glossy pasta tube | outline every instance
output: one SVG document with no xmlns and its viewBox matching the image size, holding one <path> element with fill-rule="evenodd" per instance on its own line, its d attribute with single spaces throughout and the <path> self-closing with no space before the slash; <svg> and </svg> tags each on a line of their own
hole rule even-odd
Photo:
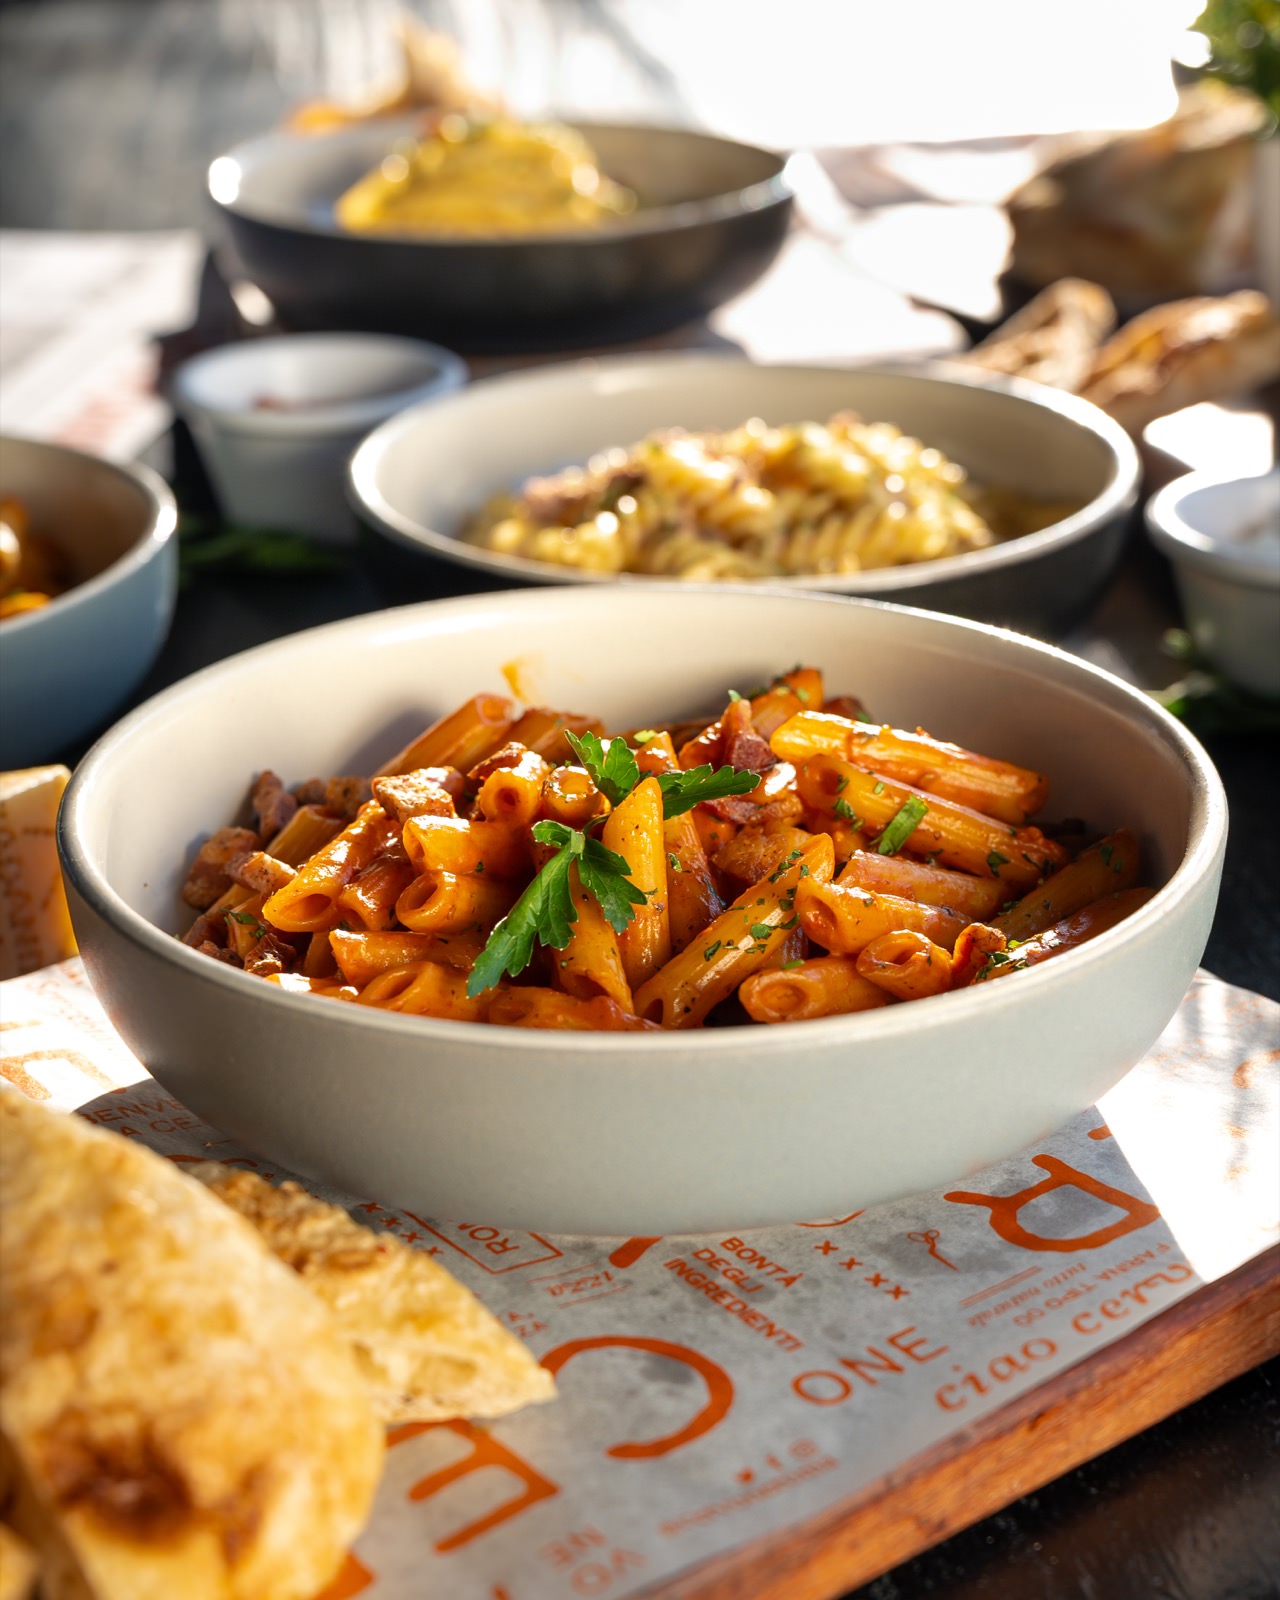
<svg viewBox="0 0 1280 1600">
<path fill-rule="evenodd" d="M 329 843 L 343 827 L 343 821 L 315 806 L 309 805 L 299 807 L 290 819 L 269 842 L 266 853 L 295 868 Z M 242 908 L 254 891 L 234 882 L 205 913 L 196 920 L 184 941 L 199 943 L 212 925 L 226 918 L 228 914 Z"/>
<path fill-rule="evenodd" d="M 1131 888 L 1108 895 L 1077 911 L 1030 940 L 1018 943 L 1010 940 L 1005 951 L 992 956 L 974 978 L 974 982 L 985 982 L 1031 967 L 1084 943 L 1115 926 L 1141 907 L 1156 891 L 1145 888 Z"/>
<path fill-rule="evenodd" d="M 469 998 L 466 992 L 467 978 L 465 974 L 433 961 L 422 961 L 387 970 L 370 980 L 358 993 L 358 1004 L 406 1013 L 459 1021 L 480 1022 L 485 1020 L 488 1008 L 487 996 Z"/>
<path fill-rule="evenodd" d="M 899 1000 L 911 1000 L 929 997 L 947 990 L 951 985 L 952 958 L 949 952 L 920 933 L 902 930 L 876 938 L 857 955 L 855 964 L 858 974 Z"/>
<path fill-rule="evenodd" d="M 304 975 L 317 979 L 332 979 L 338 970 L 329 941 L 329 934 L 324 931 L 318 931 L 311 934 L 308 938 L 301 969 Z"/>
<path fill-rule="evenodd" d="M 663 821 L 663 840 L 667 856 L 667 891 L 671 945 L 674 952 L 682 951 L 724 908 L 724 901 L 719 893 L 694 815 L 690 812 L 684 812 Z M 680 770 L 670 733 L 660 732 L 644 743 L 635 753 L 642 774 L 657 775 Z M 753 880 L 764 873 L 757 872 L 749 875 Z"/>
<path fill-rule="evenodd" d="M 867 772 L 840 757 L 818 752 L 799 768 L 798 787 L 805 801 L 814 808 L 833 813 L 839 802 L 871 830 L 882 830 L 912 797 L 927 806 L 926 813 L 902 847 L 919 856 L 935 857 L 944 865 L 979 876 L 994 877 L 1024 892 L 1043 875 L 1066 861 L 1066 851 L 1033 827 L 1014 828 L 941 797 Z"/>
<path fill-rule="evenodd" d="M 409 819 L 403 826 L 403 842 L 410 860 L 419 872 L 447 872 L 457 874 L 487 874 L 507 878 L 527 875 L 531 862 L 528 844 L 523 834 L 501 822 L 430 816 Z"/>
<path fill-rule="evenodd" d="M 242 959 L 250 955 L 268 931 L 263 920 L 263 910 L 266 897 L 260 894 L 250 894 L 239 906 L 227 912 L 227 947 Z"/>
<path fill-rule="evenodd" d="M 519 892 L 515 881 L 487 873 L 456 874 L 444 871 L 432 871 L 415 876 L 397 899 L 394 909 L 396 918 L 407 928 L 415 932 L 444 935 L 479 929 L 488 930 L 510 909 Z"/>
<path fill-rule="evenodd" d="M 897 856 L 882 855 L 868 849 L 853 853 L 835 881 L 840 885 L 893 894 L 925 904 L 946 907 L 973 922 L 983 922 L 992 916 L 1005 901 L 1007 891 L 999 879 L 981 878 Z"/>
<path fill-rule="evenodd" d="M 587 772 L 579 768 L 562 766 L 553 769 L 546 778 L 542 788 L 539 806 L 539 816 L 570 827 L 582 829 L 594 818 L 608 809 L 608 803 Z"/>
<path fill-rule="evenodd" d="M 835 865 L 834 849 L 828 835 L 816 835 L 796 859 L 785 864 L 747 890 L 689 946 L 665 964 L 636 992 L 636 1014 L 670 1028 L 699 1026 L 712 1008 L 732 993 L 750 974 L 759 971 L 795 925 L 797 886 L 812 881 L 829 881 Z"/>
<path fill-rule="evenodd" d="M 1006 950 L 1008 943 L 1006 936 L 994 927 L 979 922 L 965 928 L 955 943 L 952 954 L 951 987 L 957 989 L 971 985 L 986 968 L 992 956 L 999 956 Z"/>
<path fill-rule="evenodd" d="M 506 697 L 490 694 L 480 694 L 470 698 L 455 710 L 435 722 L 379 770 L 377 776 L 399 774 L 420 768 L 453 767 L 464 773 L 494 751 L 505 741 L 515 720 L 515 703 Z"/>
<path fill-rule="evenodd" d="M 991 924 L 1011 939 L 1026 940 L 1042 932 L 1100 898 L 1135 886 L 1139 876 L 1140 854 L 1137 840 L 1129 830 L 1121 829 L 1085 850 L 1072 862 L 1045 880 L 1008 911 L 991 919 Z"/>
<path fill-rule="evenodd" d="M 944 908 L 920 905 L 904 898 L 810 879 L 800 885 L 796 895 L 796 910 L 808 936 L 834 954 L 855 955 L 881 936 L 903 930 L 925 934 L 932 941 L 950 947 L 965 929 L 968 920 Z"/>
<path fill-rule="evenodd" d="M 386 931 L 350 931 L 335 929 L 327 936 L 339 972 L 347 983 L 361 988 L 383 971 L 425 961 L 436 961 L 467 974 L 484 947 L 484 937 L 477 934 L 445 936 L 396 930 Z"/>
<path fill-rule="evenodd" d="M 618 937 L 618 945 L 627 981 L 633 991 L 670 958 L 672 948 L 668 899 L 668 864 L 666 859 L 662 793 L 655 777 L 644 777 L 611 813 L 604 823 L 601 838 L 604 845 L 628 862 L 630 881 L 648 896 L 644 904 L 637 905 L 631 922 Z"/>
<path fill-rule="evenodd" d="M 824 956 L 804 961 L 788 970 L 770 970 L 757 973 L 744 982 L 739 992 L 744 1007 L 753 1020 L 763 1023 L 792 1022 L 879 1008 L 889 1003 L 890 997 L 887 991 L 859 974 L 852 957 Z"/>
<path fill-rule="evenodd" d="M 395 842 L 399 826 L 387 816 L 378 803 L 371 801 L 362 806 L 355 819 L 303 864 L 294 879 L 270 897 L 264 907 L 264 918 L 276 927 L 288 932 L 311 932 L 331 927 L 339 919 L 338 896 L 358 871 Z"/>
<path fill-rule="evenodd" d="M 603 733 L 603 724 L 589 717 L 542 707 L 531 707 L 523 713 L 510 729 L 508 737 L 523 744 L 552 763 L 573 759 L 573 752 L 565 736 L 567 731 L 579 736 L 586 732 Z"/>
<path fill-rule="evenodd" d="M 594 897 L 584 892 L 575 867 L 571 874 L 572 895 L 577 914 L 567 945 L 560 952 L 551 951 L 556 985 L 572 996 L 590 1000 L 603 993 L 627 1012 L 634 1012 L 632 991 L 625 974 L 617 936 Z"/>
<path fill-rule="evenodd" d="M 397 899 L 417 875 L 398 839 L 395 849 L 377 857 L 355 875 L 336 898 L 340 919 L 366 929 L 377 930 L 390 928 L 395 920 Z"/>
<path fill-rule="evenodd" d="M 550 770 L 547 762 L 535 751 L 528 748 L 515 765 L 496 769 L 483 780 L 476 799 L 476 810 L 483 819 L 504 823 L 511 827 L 528 827 L 538 818 L 544 782 Z"/>
<path fill-rule="evenodd" d="M 603 993 L 589 999 L 538 986 L 501 987 L 492 998 L 488 1021 L 497 1025 L 582 1031 L 652 1031 L 655 1025 L 643 1021 Z"/>
<path fill-rule="evenodd" d="M 1010 824 L 1021 825 L 1044 804 L 1048 794 L 1048 780 L 1041 774 L 937 740 L 924 733 L 856 722 L 816 710 L 802 710 L 776 730 L 770 742 L 777 755 L 798 763 L 820 753 L 833 754 Z"/>
</svg>

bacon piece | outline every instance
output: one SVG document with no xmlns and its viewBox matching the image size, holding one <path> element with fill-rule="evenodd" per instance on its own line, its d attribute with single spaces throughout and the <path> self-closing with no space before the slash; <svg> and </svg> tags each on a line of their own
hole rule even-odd
<svg viewBox="0 0 1280 1600">
<path fill-rule="evenodd" d="M 318 778 L 311 778 L 295 786 L 291 792 L 298 805 L 324 806 L 326 791 L 326 780 Z"/>
<path fill-rule="evenodd" d="M 492 754 L 479 762 L 467 772 L 467 781 L 474 787 L 481 783 L 496 770 L 516 768 L 529 752 L 528 747 L 519 741 L 510 741 Z"/>
<path fill-rule="evenodd" d="M 247 851 L 238 853 L 228 861 L 226 870 L 233 882 L 258 894 L 268 896 L 291 882 L 296 875 L 295 868 L 263 851 Z"/>
<path fill-rule="evenodd" d="M 195 945 L 197 952 L 223 963 L 239 967 L 241 962 L 234 952 L 224 946 L 220 946 L 209 938 Z"/>
<path fill-rule="evenodd" d="M 274 838 L 291 819 L 297 810 L 298 801 L 284 786 L 277 774 L 269 770 L 264 770 L 254 783 L 251 795 L 251 804 L 258 832 L 267 840 Z"/>
<path fill-rule="evenodd" d="M 348 820 L 354 820 L 360 808 L 371 796 L 371 784 L 368 778 L 352 775 L 330 777 L 325 784 L 324 805 L 329 809 L 339 813 Z"/>
<path fill-rule="evenodd" d="M 758 733 L 753 724 L 751 704 L 744 698 L 731 703 L 722 717 L 722 762 L 740 771 L 750 771 L 762 774 L 778 763 L 778 758 L 766 740 Z"/>
<path fill-rule="evenodd" d="M 200 847 L 181 892 L 184 903 L 200 910 L 207 909 L 232 885 L 227 866 L 232 857 L 240 853 L 259 850 L 262 842 L 258 834 L 247 828 L 229 827 L 218 830 Z"/>
<path fill-rule="evenodd" d="M 372 782 L 373 795 L 388 814 L 402 823 L 413 817 L 428 815 L 450 817 L 456 815 L 456 799 L 462 793 L 463 781 L 462 774 L 452 767 L 418 768 L 406 773 L 375 777 Z"/>
</svg>

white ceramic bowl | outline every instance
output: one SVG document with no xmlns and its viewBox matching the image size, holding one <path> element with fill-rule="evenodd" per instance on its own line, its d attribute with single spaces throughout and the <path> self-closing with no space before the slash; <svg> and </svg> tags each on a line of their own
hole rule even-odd
<svg viewBox="0 0 1280 1600">
<path fill-rule="evenodd" d="M 1199 649 L 1234 682 L 1261 695 L 1280 698 L 1280 466 L 1266 474 L 1222 483 L 1196 473 L 1179 478 L 1157 493 L 1146 506 L 1147 527 L 1157 548 L 1171 560 L 1190 632 Z"/>
<path fill-rule="evenodd" d="M 76 581 L 73 587 L 38 610 L 0 622 L 0 767 L 11 768 L 41 763 L 65 754 L 70 744 L 94 732 L 140 683 L 159 652 L 171 624 L 176 593 L 176 509 L 170 490 L 157 475 L 141 467 L 116 465 L 74 450 L 34 440 L 0 436 L 0 496 L 17 498 L 28 509 L 33 530 L 64 552 Z"/>
<path fill-rule="evenodd" d="M 194 436 L 227 520 L 248 525 L 291 530 L 334 542 L 350 539 L 356 530 L 344 496 L 347 465 L 353 450 L 371 429 L 404 408 L 435 399 L 465 384 L 468 371 L 460 358 L 435 344 L 391 335 L 333 333 L 246 340 L 203 353 L 180 367 L 173 380 L 173 399 Z"/>
<path fill-rule="evenodd" d="M 352 500 L 362 518 L 399 551 L 456 562 L 508 583 L 607 583 L 605 576 L 483 550 L 460 539 L 463 523 L 489 496 L 613 446 L 633 444 L 654 429 L 675 425 L 694 430 L 729 427 L 755 414 L 772 424 L 820 420 L 843 408 L 897 425 L 961 463 L 976 481 L 1080 505 L 1078 512 L 1032 535 L 958 557 L 849 575 L 791 579 L 803 588 L 891 598 L 1041 632 L 1056 632 L 1076 621 L 1101 590 L 1118 559 L 1139 476 L 1138 456 L 1126 433 L 1097 407 L 1034 383 L 982 379 L 942 367 L 904 370 L 763 366 L 735 357 L 679 353 L 589 360 L 486 380 L 437 406 L 406 412 L 374 432 L 352 459 Z"/>
<path fill-rule="evenodd" d="M 290 637 L 210 667 L 129 715 L 82 762 L 67 792 L 58 833 L 77 935 L 93 982 L 117 1028 L 168 1090 L 215 1125 L 292 1169 L 424 1214 L 564 1232 L 646 1234 L 768 1224 L 829 1215 L 957 1178 L 1040 1137 L 1095 1100 L 1144 1054 L 1173 1014 L 1200 960 L 1213 913 L 1226 831 L 1225 798 L 1210 761 L 1185 730 L 1144 695 L 1063 652 L 976 624 L 870 603 L 755 589 L 623 586 L 512 591 L 375 613 Z M 239 811 L 252 770 L 266 762 L 287 778 L 367 770 L 470 692 L 506 689 L 501 666 L 516 659 L 536 699 L 627 725 L 697 711 L 799 659 L 822 665 L 833 690 L 857 691 L 878 714 L 1047 771 L 1055 787 L 1049 813 L 1134 828 L 1156 897 L 1103 939 L 994 985 L 846 1018 L 657 1035 L 546 1032 L 424 1020 L 287 993 L 181 945 L 177 889 L 196 841 Z"/>
</svg>

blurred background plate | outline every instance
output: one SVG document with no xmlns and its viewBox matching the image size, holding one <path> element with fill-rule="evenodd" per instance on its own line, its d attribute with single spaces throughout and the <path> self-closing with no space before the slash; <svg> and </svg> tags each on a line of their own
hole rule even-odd
<svg viewBox="0 0 1280 1600">
<path fill-rule="evenodd" d="M 602 172 L 637 192 L 640 207 L 633 216 L 599 230 L 487 238 L 352 233 L 338 226 L 332 212 L 337 198 L 399 142 L 416 134 L 421 119 L 407 116 L 315 134 L 280 131 L 245 141 L 212 162 L 207 188 L 245 273 L 290 327 L 408 332 L 466 348 L 578 346 L 603 339 L 644 336 L 704 314 L 757 279 L 777 254 L 790 220 L 793 196 L 784 157 L 759 148 L 696 132 L 656 127 L 574 123 L 596 150 Z"/>
<path fill-rule="evenodd" d="M 370 551 L 385 564 L 400 555 L 396 588 L 401 595 L 434 592 L 439 559 L 473 568 L 494 583 L 603 582 L 613 575 L 504 555 L 461 540 L 462 523 L 491 496 L 612 447 L 631 445 L 658 428 L 679 427 L 691 430 L 730 428 L 755 415 L 773 425 L 824 420 L 849 408 L 869 422 L 890 422 L 962 465 L 976 484 L 1080 507 L 1041 531 L 961 555 L 859 573 L 772 579 L 797 587 L 891 599 L 1052 635 L 1071 625 L 1096 598 L 1119 558 L 1140 475 L 1136 450 L 1121 427 L 1088 402 L 1029 382 L 988 379 L 938 365 L 909 370 L 764 366 L 724 355 L 676 353 L 582 361 L 485 381 L 426 407 L 413 407 L 374 431 L 352 459 L 352 503 L 379 543 Z"/>
</svg>

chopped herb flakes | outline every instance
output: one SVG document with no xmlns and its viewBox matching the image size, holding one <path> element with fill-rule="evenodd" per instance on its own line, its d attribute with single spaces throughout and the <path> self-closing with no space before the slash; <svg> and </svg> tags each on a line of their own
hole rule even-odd
<svg viewBox="0 0 1280 1600">
<path fill-rule="evenodd" d="M 928 805 L 919 796 L 911 796 L 883 829 L 877 843 L 877 852 L 886 855 L 894 853 L 904 845 L 928 812 Z"/>
</svg>

